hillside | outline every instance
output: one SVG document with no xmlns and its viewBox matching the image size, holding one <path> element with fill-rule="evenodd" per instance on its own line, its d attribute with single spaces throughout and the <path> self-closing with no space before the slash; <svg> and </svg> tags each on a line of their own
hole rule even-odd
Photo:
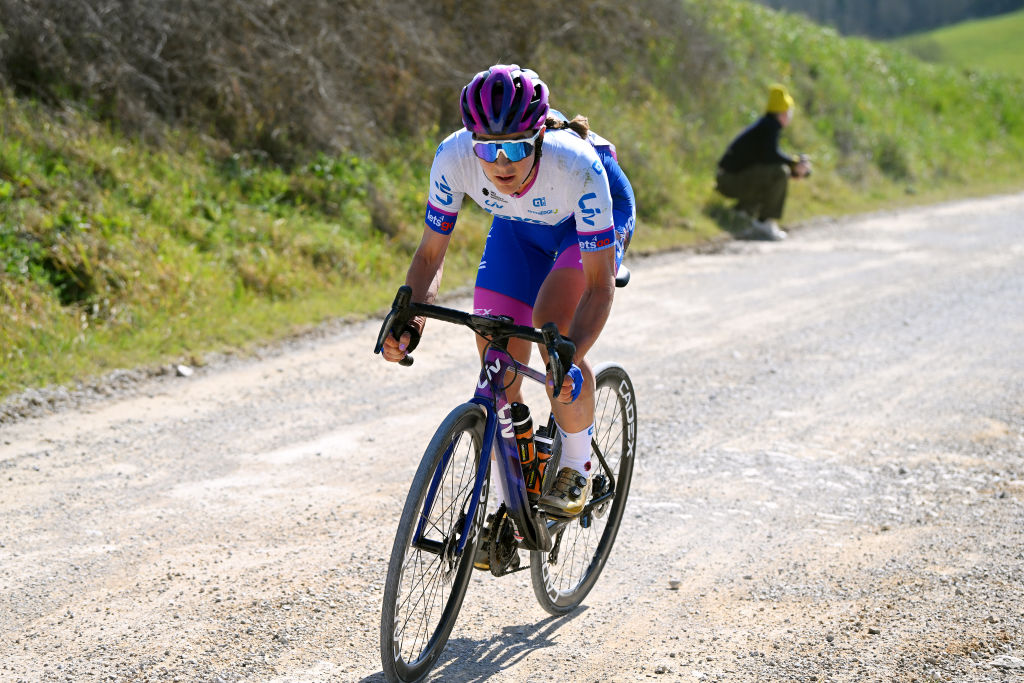
<svg viewBox="0 0 1024 683">
<path fill-rule="evenodd" d="M 761 111 L 766 83 L 788 82 L 800 109 L 783 143 L 816 159 L 814 181 L 793 189 L 788 221 L 1023 186 L 1024 169 L 1024 87 L 1019 80 L 923 63 L 902 50 L 861 39 L 845 39 L 804 19 L 735 0 L 642 0 L 624 7 L 595 3 L 569 10 L 535 3 L 528 7 L 459 9 L 456 2 L 360 4 L 314 0 L 275 4 L 185 2 L 172 14 L 155 0 L 132 4 L 132 13 L 98 1 L 44 6 L 21 0 L 0 0 L 0 76 L 4 89 L 0 119 L 0 397 L 28 387 L 86 379 L 113 369 L 183 360 L 199 364 L 210 351 L 242 349 L 337 318 L 372 314 L 389 301 L 419 239 L 430 159 L 439 140 L 458 125 L 457 91 L 474 72 L 496 61 L 519 62 L 542 73 L 562 111 L 587 114 L 597 131 L 614 141 L 637 194 L 640 216 L 632 251 L 642 253 L 702 242 L 723 235 L 723 202 L 711 190 L 714 163 L 727 141 Z M 445 270 L 445 290 L 470 281 L 485 231 L 482 212 L 466 210 Z"/>
<path fill-rule="evenodd" d="M 966 22 L 925 33 L 920 33 L 897 40 L 894 44 L 903 47 L 924 60 L 970 69 L 978 69 L 1024 77 L 1024 48 L 1021 43 L 1024 32 L 1024 9 L 1011 14 Z"/>
<path fill-rule="evenodd" d="M 854 2 L 843 0 L 757 0 L 763 4 L 778 9 L 801 13 L 820 24 L 834 27 L 843 34 L 888 38 L 931 30 L 972 20 L 1012 12 L 1024 7 L 1024 0 L 903 0 L 896 2 L 889 0 L 858 0 Z"/>
</svg>

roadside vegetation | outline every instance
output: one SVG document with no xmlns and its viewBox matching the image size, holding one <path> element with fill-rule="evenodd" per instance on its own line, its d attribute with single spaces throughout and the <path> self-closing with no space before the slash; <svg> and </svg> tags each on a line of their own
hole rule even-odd
<svg viewBox="0 0 1024 683">
<path fill-rule="evenodd" d="M 1024 78 L 1024 52 L 1020 46 L 1024 33 L 1024 9 L 1010 14 L 964 22 L 959 24 L 909 36 L 893 41 L 895 45 L 906 49 L 926 61 L 1000 73 Z"/>
<path fill-rule="evenodd" d="M 756 0 L 762 4 L 775 8 L 800 13 L 823 25 L 832 26 L 845 35 L 861 35 L 879 39 L 887 39 L 931 30 L 943 26 L 950 26 L 961 22 L 1013 12 L 1024 7 L 1024 0 L 901 0 L 897 3 L 890 0 L 858 0 L 851 2 L 839 0 Z"/>
<path fill-rule="evenodd" d="M 712 192 L 714 164 L 728 140 L 761 112 L 767 83 L 785 81 L 798 101 L 797 117 L 783 139 L 786 147 L 814 157 L 814 177 L 792 189 L 786 222 L 1024 187 L 1024 83 L 992 72 L 925 63 L 900 48 L 855 38 L 739 0 L 641 0 L 626 7 L 594 2 L 567 9 L 532 3 L 509 10 L 450 2 L 361 4 L 330 0 L 278 4 L 186 2 L 171 16 L 154 0 L 132 3 L 137 12 L 96 14 L 102 3 L 74 0 L 46 10 L 27 0 L 0 1 L 0 399 L 25 388 L 87 380 L 110 370 L 182 361 L 199 365 L 210 351 L 243 351 L 334 319 L 372 316 L 390 301 L 420 237 L 430 161 L 438 141 L 458 126 L 457 91 L 477 70 L 500 60 L 534 67 L 552 87 L 554 105 L 568 114 L 585 113 L 597 131 L 614 141 L 639 200 L 639 226 L 630 250 L 637 254 L 697 244 L 728 235 L 725 203 Z M 486 226 L 483 213 L 468 206 L 459 221 L 445 273 L 445 290 L 471 283 Z"/>
</svg>

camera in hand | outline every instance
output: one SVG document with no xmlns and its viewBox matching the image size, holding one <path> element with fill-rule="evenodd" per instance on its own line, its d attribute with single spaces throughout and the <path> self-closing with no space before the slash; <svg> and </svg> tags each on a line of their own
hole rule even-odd
<svg viewBox="0 0 1024 683">
<path fill-rule="evenodd" d="M 803 163 L 806 167 L 803 177 L 810 177 L 812 172 L 810 159 L 809 155 L 805 154 L 798 154 L 798 162 Z M 795 178 L 798 177 L 794 166 L 792 171 L 791 176 Z"/>
</svg>

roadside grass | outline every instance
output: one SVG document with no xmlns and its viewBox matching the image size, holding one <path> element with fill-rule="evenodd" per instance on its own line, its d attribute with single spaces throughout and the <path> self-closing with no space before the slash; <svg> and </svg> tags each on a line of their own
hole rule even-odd
<svg viewBox="0 0 1024 683">
<path fill-rule="evenodd" d="M 132 367 L 177 358 L 200 364 L 204 350 L 244 350 L 254 344 L 336 317 L 365 314 L 386 305 L 392 284 L 401 278 L 419 236 L 419 188 L 424 185 L 433 143 L 421 143 L 418 163 L 319 158 L 292 173 L 237 154 L 227 154 L 195 135 L 170 130 L 160 146 L 129 139 L 72 110 L 55 113 L 34 104 L 8 99 L 4 102 L 0 148 L 0 396 L 31 386 L 69 382 L 117 368 Z M 468 217 L 469 228 L 458 234 L 448 268 L 452 278 L 462 282 L 477 265 L 469 256 L 483 241 Z"/>
<path fill-rule="evenodd" d="M 1012 13 L 966 22 L 893 40 L 892 44 L 905 49 L 923 60 L 940 63 L 971 70 L 985 70 L 1024 78 L 1024 50 L 1020 44 L 1024 35 L 1024 9 Z"/>
<path fill-rule="evenodd" d="M 242 352 L 330 320 L 373 316 L 389 303 L 420 238 L 430 162 L 437 144 L 448 131 L 428 130 L 412 139 L 380 139 L 371 157 L 315 155 L 295 168 L 278 167 L 259 155 L 233 150 L 194 131 L 165 129 L 160 140 L 139 140 L 98 122 L 83 108 L 53 109 L 3 93 L 0 112 L 0 399 L 25 388 L 72 383 L 116 369 L 182 361 L 198 364 L 213 351 Z M 637 254 L 691 246 L 728 236 L 728 205 L 713 190 L 714 164 L 731 137 L 760 115 L 768 82 L 787 82 L 798 103 L 796 120 L 783 136 L 783 148 L 813 156 L 813 178 L 792 185 L 785 223 L 987 193 L 1024 190 L 1024 86 L 1022 80 L 921 62 L 902 49 L 836 34 L 795 16 L 732 0 L 682 0 L 712 46 L 696 50 L 651 40 L 614 67 L 590 72 L 586 54 L 567 54 L 550 45 L 538 54 L 535 67 L 550 83 L 556 106 L 569 115 L 585 113 L 596 131 L 612 140 L 637 194 L 640 220 L 631 250 Z M 466 202 L 446 262 L 444 292 L 471 283 L 486 232 L 487 216 Z M 681 60 L 699 59 L 704 81 L 679 79 Z"/>
</svg>

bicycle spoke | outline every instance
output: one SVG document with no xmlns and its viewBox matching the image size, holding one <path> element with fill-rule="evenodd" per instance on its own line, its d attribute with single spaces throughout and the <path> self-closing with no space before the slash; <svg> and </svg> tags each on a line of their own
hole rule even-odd
<svg viewBox="0 0 1024 683">
<path fill-rule="evenodd" d="M 469 525 L 467 538 L 463 538 L 482 445 L 485 415 L 478 405 L 467 403 L 452 411 L 439 428 L 426 451 L 408 495 L 394 544 L 386 582 L 381 624 L 381 657 L 388 680 L 419 680 L 440 653 L 455 622 L 472 571 L 471 554 L 475 547 L 471 541 L 478 527 L 478 522 Z M 456 554 L 459 543 L 465 547 L 461 554 Z M 486 487 L 480 496 L 485 505 Z"/>
<path fill-rule="evenodd" d="M 388 568 L 381 619 L 381 658 L 386 679 L 392 683 L 424 680 L 440 655 L 452 631 L 468 585 L 487 510 L 488 477 L 484 438 L 488 421 L 492 419 L 484 400 L 494 399 L 495 410 L 504 388 L 491 386 L 491 393 L 478 392 L 474 399 L 452 410 L 430 440 L 406 499 Z M 600 463 L 600 482 L 582 514 L 556 523 L 561 525 L 548 563 L 548 553 L 532 550 L 530 566 L 534 590 L 544 609 L 557 616 L 576 608 L 593 586 L 606 561 L 620 523 L 631 476 L 635 425 L 632 381 L 619 365 L 605 364 L 596 369 L 594 460 Z M 572 344 L 560 336 L 553 322 L 540 329 L 515 325 L 502 318 L 467 314 L 431 305 L 411 303 L 412 289 L 401 287 L 378 338 L 377 352 L 393 325 L 409 312 L 465 325 L 491 341 L 483 360 L 498 360 L 506 339 L 513 337 L 544 345 L 550 359 L 572 357 Z M 510 360 L 515 371 L 543 384 L 545 374 Z"/>
<path fill-rule="evenodd" d="M 549 557 L 547 553 L 536 552 L 531 555 L 531 570 L 535 593 L 541 606 L 554 615 L 565 614 L 579 604 L 594 585 L 608 557 L 621 520 L 632 472 L 632 455 L 635 426 L 635 405 L 632 401 L 633 389 L 628 377 L 621 367 L 609 364 L 596 372 L 597 390 L 595 396 L 595 432 L 592 443 L 593 458 L 602 464 L 594 473 L 610 475 L 613 495 L 587 515 L 571 521 L 561 530 L 558 552 Z"/>
</svg>

